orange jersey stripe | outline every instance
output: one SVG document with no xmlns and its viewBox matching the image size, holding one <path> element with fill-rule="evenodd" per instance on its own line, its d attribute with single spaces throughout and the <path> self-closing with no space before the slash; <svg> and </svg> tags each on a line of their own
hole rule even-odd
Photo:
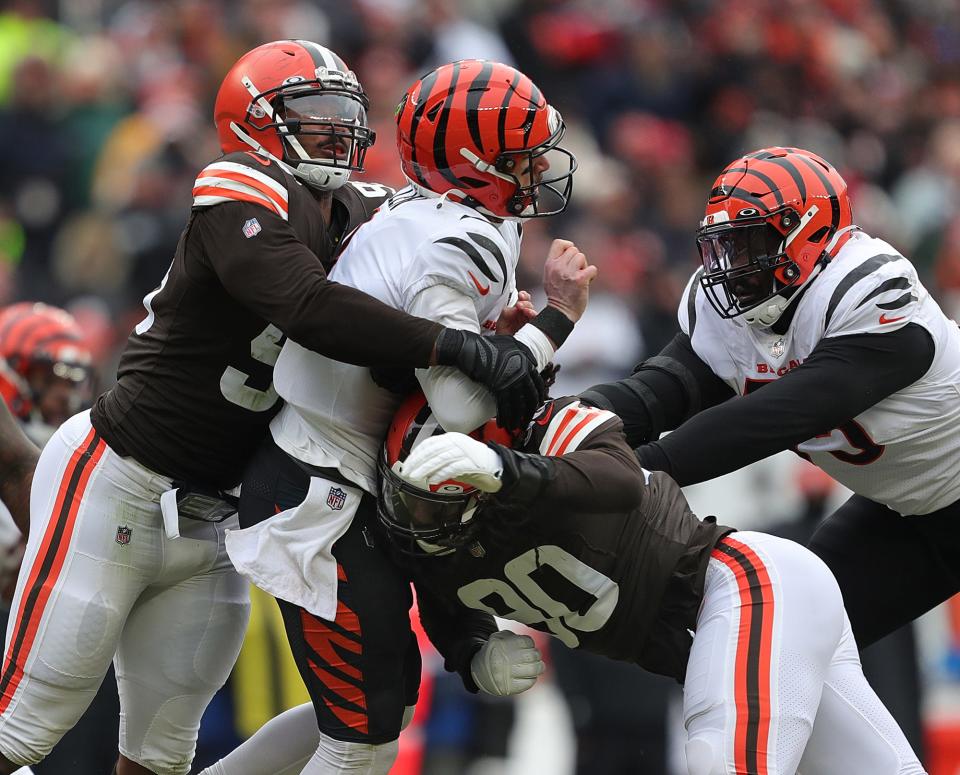
<svg viewBox="0 0 960 775">
<path fill-rule="evenodd" d="M 209 196 L 221 197 L 225 199 L 248 202 L 267 207 L 268 201 L 263 198 L 246 193 L 220 187 L 206 186 L 195 187 L 192 192 L 194 197 L 206 195 Z M 269 204 L 273 205 L 274 210 L 282 217 L 285 211 L 281 209 L 270 199 Z"/>
<path fill-rule="evenodd" d="M 734 677 L 734 696 L 736 711 L 736 723 L 734 733 L 734 762 L 737 775 L 768 775 L 768 753 L 771 716 L 771 668 L 774 604 L 773 591 L 768 574 L 761 560 L 750 547 L 728 536 L 712 551 L 711 556 L 724 563 L 733 573 L 739 589 L 741 603 Z"/>
<path fill-rule="evenodd" d="M 571 442 L 582 428 L 600 416 L 600 412 L 591 412 L 575 426 L 569 431 L 561 445 L 557 449 L 555 455 L 562 456 Z"/>
<path fill-rule="evenodd" d="M 65 469 L 52 514 L 22 595 L 10 644 L 0 676 L 0 714 L 6 710 L 22 678 L 26 661 L 32 647 L 50 595 L 58 580 L 71 542 L 79 509 L 90 477 L 106 448 L 105 443 L 92 428 L 81 445 L 76 448 Z"/>
<path fill-rule="evenodd" d="M 202 178 L 221 178 L 242 183 L 259 191 L 272 200 L 277 207 L 287 213 L 288 207 L 288 203 L 273 189 L 254 177 L 237 172 L 222 170 L 205 170 L 197 177 Z"/>
</svg>

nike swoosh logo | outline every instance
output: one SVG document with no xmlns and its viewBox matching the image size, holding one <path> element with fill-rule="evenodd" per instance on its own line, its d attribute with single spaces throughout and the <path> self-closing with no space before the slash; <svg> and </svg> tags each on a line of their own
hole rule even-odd
<svg viewBox="0 0 960 775">
<path fill-rule="evenodd" d="M 489 284 L 485 287 L 481 285 L 481 284 L 472 273 L 473 272 L 468 271 L 468 275 L 474 284 L 479 293 L 483 296 L 487 295 L 490 289 Z"/>
<path fill-rule="evenodd" d="M 902 316 L 893 318 L 887 318 L 884 312 L 880 315 L 879 322 L 881 324 L 887 324 L 896 322 L 905 319 L 906 316 Z"/>
</svg>

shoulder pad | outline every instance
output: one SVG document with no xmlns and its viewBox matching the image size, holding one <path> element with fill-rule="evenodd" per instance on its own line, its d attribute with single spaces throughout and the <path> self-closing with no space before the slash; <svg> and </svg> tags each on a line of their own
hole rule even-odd
<svg viewBox="0 0 960 775">
<path fill-rule="evenodd" d="M 466 289 L 471 296 L 485 296 L 492 288 L 501 294 L 508 290 L 510 273 L 508 265 L 508 255 L 510 249 L 499 232 L 489 223 L 485 225 L 476 221 L 462 220 L 462 229 L 454 233 L 439 233 L 432 237 L 429 245 L 424 247 L 430 254 L 428 273 L 443 276 Z M 515 262 L 510 258 L 510 266 Z"/>
<path fill-rule="evenodd" d="M 549 401 L 542 406 L 530 423 L 529 442 L 523 446 L 529 451 L 536 450 L 539 454 L 549 456 L 559 456 L 575 450 L 595 431 L 613 420 L 619 422 L 617 415 L 610 411 L 583 404 L 576 398 L 568 397 Z"/>
<path fill-rule="evenodd" d="M 346 184 L 332 192 L 334 200 L 344 206 L 349 214 L 348 231 L 369 219 L 382 204 L 395 194 L 394 189 L 383 184 L 371 182 L 349 181 Z"/>
<path fill-rule="evenodd" d="M 207 207 L 231 201 L 247 202 L 262 205 L 284 219 L 288 220 L 288 191 L 286 177 L 282 170 L 268 159 L 252 153 L 236 152 L 227 155 L 209 164 L 198 174 L 193 186 L 193 207 Z"/>
<path fill-rule="evenodd" d="M 896 253 L 872 255 L 851 268 L 836 284 L 826 301 L 824 316 L 824 336 L 833 336 L 884 332 L 898 329 L 910 322 L 919 307 L 919 301 L 924 292 L 913 266 L 908 260 Z"/>
<path fill-rule="evenodd" d="M 678 308 L 678 320 L 681 331 L 691 338 L 696 327 L 697 313 L 697 299 L 700 289 L 700 280 L 705 270 L 701 267 L 694 272 L 683 293 Z"/>
</svg>

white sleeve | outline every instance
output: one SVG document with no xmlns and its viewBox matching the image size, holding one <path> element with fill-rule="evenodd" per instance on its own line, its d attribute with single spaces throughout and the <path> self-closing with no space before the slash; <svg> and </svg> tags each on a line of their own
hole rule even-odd
<svg viewBox="0 0 960 775">
<path fill-rule="evenodd" d="M 466 433 L 471 432 L 496 414 L 496 406 L 493 396 L 485 387 L 470 379 L 453 367 L 435 367 L 427 369 L 416 369 L 416 375 L 434 415 L 445 430 Z M 413 315 L 433 320 L 449 327 L 480 333 L 480 325 L 473 300 L 468 296 L 445 284 L 435 284 L 422 290 L 414 296 L 406 311 Z"/>
<path fill-rule="evenodd" d="M 825 316 L 824 338 L 857 334 L 883 333 L 899 329 L 911 322 L 918 313 L 926 293 L 919 281 L 914 267 L 907 259 L 893 253 L 870 257 L 852 270 L 838 283 L 829 300 Z"/>
</svg>

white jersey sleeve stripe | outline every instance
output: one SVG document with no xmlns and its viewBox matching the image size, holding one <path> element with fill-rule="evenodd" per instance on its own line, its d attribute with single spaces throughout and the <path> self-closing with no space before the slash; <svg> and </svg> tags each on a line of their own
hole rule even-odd
<svg viewBox="0 0 960 775">
<path fill-rule="evenodd" d="M 898 254 L 883 254 L 874 256 L 866 260 L 848 273 L 837 285 L 834 290 L 827 307 L 824 320 L 824 329 L 829 328 L 829 324 L 837 307 L 845 295 L 856 283 L 876 271 L 885 264 L 895 261 L 907 261 Z"/>
<path fill-rule="evenodd" d="M 214 175 L 219 171 L 237 174 L 251 178 L 274 191 L 284 201 L 288 201 L 288 193 L 285 187 L 270 177 L 248 166 L 232 162 L 215 162 L 210 164 L 201 172 L 199 177 Z"/>
<path fill-rule="evenodd" d="M 211 183 L 198 184 L 193 188 L 194 200 L 194 206 L 201 206 L 233 201 L 246 201 L 261 204 L 287 220 L 288 216 L 286 207 L 270 198 L 259 190 L 239 182 L 222 179 L 218 179 Z"/>
<path fill-rule="evenodd" d="M 559 456 L 576 449 L 583 440 L 598 427 L 616 416 L 612 412 L 583 406 L 580 402 L 566 407 L 552 419 L 542 440 L 539 449 L 541 454 L 549 456 Z"/>
</svg>

